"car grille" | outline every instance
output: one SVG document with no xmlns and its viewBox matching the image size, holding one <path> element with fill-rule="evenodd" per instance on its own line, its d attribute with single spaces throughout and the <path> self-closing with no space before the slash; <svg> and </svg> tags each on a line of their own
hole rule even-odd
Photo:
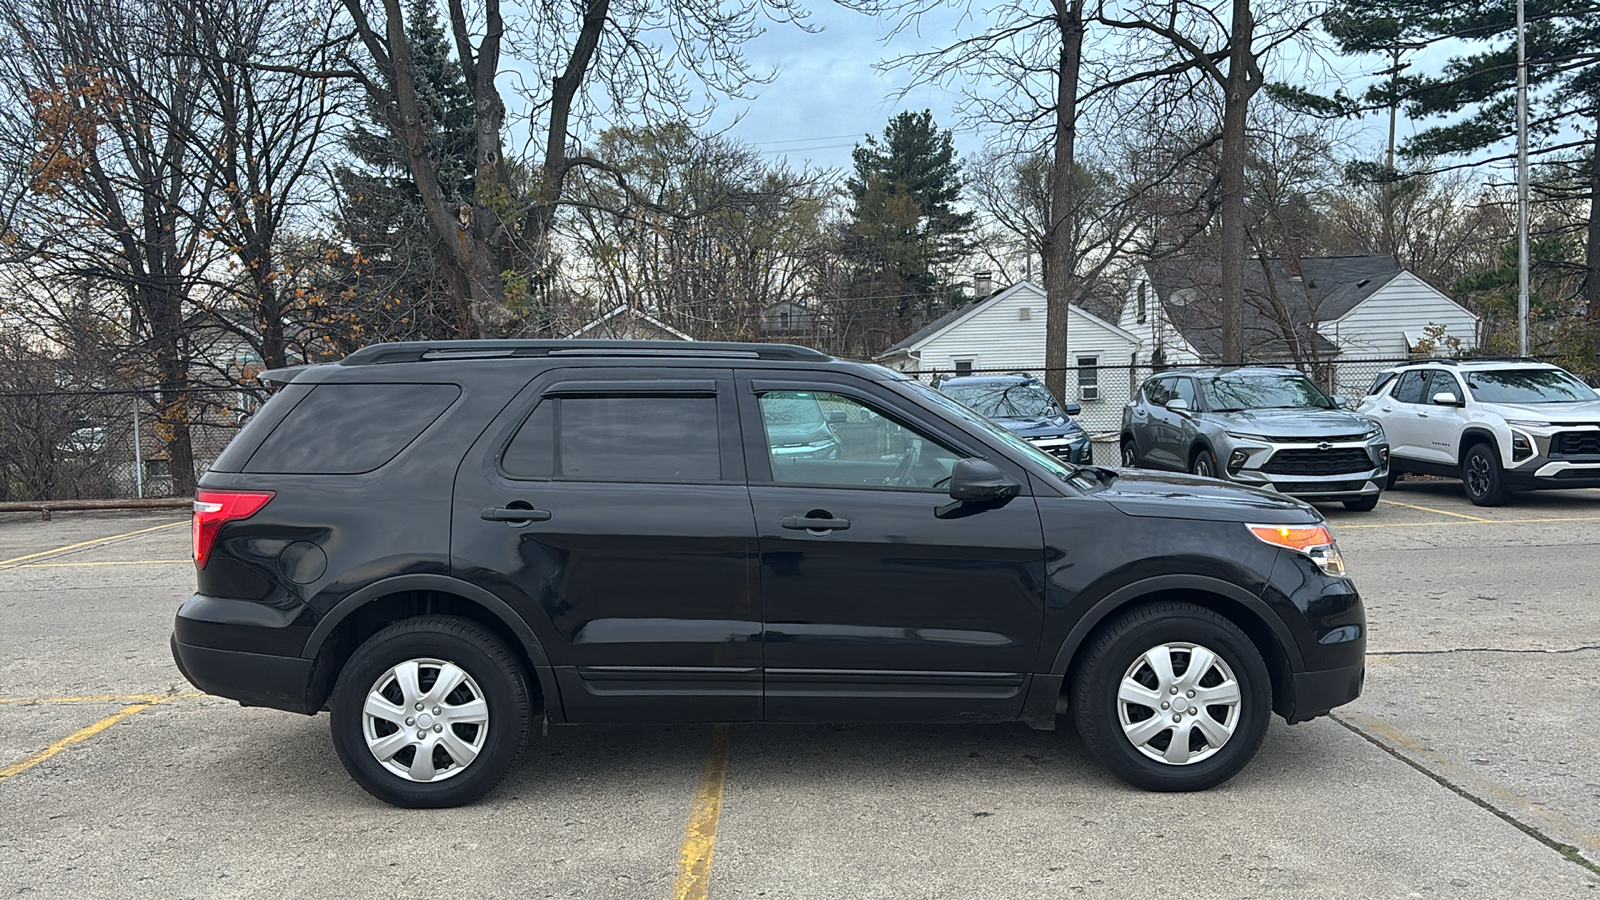
<svg viewBox="0 0 1600 900">
<path fill-rule="evenodd" d="M 1348 434 L 1344 435 L 1306 436 L 1266 436 L 1268 441 L 1273 443 L 1298 444 L 1339 443 L 1362 441 L 1367 439 L 1366 434 Z"/>
<path fill-rule="evenodd" d="M 1552 455 L 1572 456 L 1579 455 L 1600 455 L 1600 431 L 1568 431 L 1557 433 L 1552 440 Z"/>
<path fill-rule="evenodd" d="M 1273 487 L 1282 493 L 1299 494 L 1325 494 L 1352 492 L 1359 492 L 1366 484 L 1365 480 L 1325 482 L 1274 482 Z"/>
<path fill-rule="evenodd" d="M 1314 449 L 1294 449 L 1278 451 L 1260 470 L 1269 474 L 1300 476 L 1325 476 L 1363 472 L 1373 469 L 1374 465 L 1365 448 L 1354 447 L 1324 450 Z"/>
</svg>

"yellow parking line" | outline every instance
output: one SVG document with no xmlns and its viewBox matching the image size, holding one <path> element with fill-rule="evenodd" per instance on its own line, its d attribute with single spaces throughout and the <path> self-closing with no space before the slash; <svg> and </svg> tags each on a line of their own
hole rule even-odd
<svg viewBox="0 0 1600 900">
<path fill-rule="evenodd" d="M 1457 517 L 1474 521 L 1484 522 L 1493 520 L 1484 518 L 1443 510 L 1404 503 L 1387 499 L 1383 499 L 1381 502 L 1416 510 Z"/>
<path fill-rule="evenodd" d="M 143 565 L 184 563 L 193 563 L 192 559 L 161 559 L 153 560 L 109 561 L 65 563 L 27 563 L 9 566 L 5 568 L 56 568 L 79 567 Z"/>
<path fill-rule="evenodd" d="M 85 541 L 49 550 L 38 552 L 0 561 L 0 568 L 10 568 L 24 561 L 52 555 L 151 532 L 190 524 L 188 520 L 184 520 L 102 538 Z"/>
<path fill-rule="evenodd" d="M 128 703 L 141 702 L 146 703 L 163 702 L 174 699 L 204 696 L 199 693 L 179 694 L 92 695 L 82 696 L 29 697 L 19 698 L 0 698 L 0 704 L 84 703 L 89 702 L 121 702 Z"/>
<path fill-rule="evenodd" d="M 1338 523 L 1334 525 L 1336 532 L 1355 529 L 1429 527 L 1463 527 L 1467 525 L 1494 524 L 1531 524 L 1573 522 L 1591 522 L 1600 521 L 1600 516 L 1594 517 L 1568 517 L 1517 519 L 1474 519 L 1464 522 L 1449 521 L 1429 522 L 1352 524 Z"/>
<path fill-rule="evenodd" d="M 88 739 L 119 722 L 153 706 L 183 697 L 197 696 L 195 693 L 167 696 L 131 705 L 80 730 L 17 762 L 0 769 L 0 783 L 17 775 L 58 754 L 65 749 Z"/>
<path fill-rule="evenodd" d="M 713 733 L 711 746 L 706 759 L 702 782 L 695 798 L 680 855 L 677 877 L 672 894 L 673 900 L 706 900 L 729 753 L 728 728 L 719 725 Z"/>
</svg>

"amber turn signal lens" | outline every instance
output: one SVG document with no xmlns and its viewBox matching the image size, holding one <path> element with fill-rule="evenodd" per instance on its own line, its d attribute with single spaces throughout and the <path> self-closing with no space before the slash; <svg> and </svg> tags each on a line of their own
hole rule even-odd
<svg viewBox="0 0 1600 900">
<path fill-rule="evenodd" d="M 1266 543 L 1304 553 L 1312 548 L 1332 545 L 1333 539 L 1326 525 L 1305 526 L 1250 525 L 1249 529 L 1256 537 Z"/>
</svg>

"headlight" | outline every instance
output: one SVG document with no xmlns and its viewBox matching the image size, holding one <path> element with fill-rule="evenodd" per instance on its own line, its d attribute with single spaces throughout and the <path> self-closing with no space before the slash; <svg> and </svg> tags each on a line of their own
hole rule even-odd
<svg viewBox="0 0 1600 900">
<path fill-rule="evenodd" d="M 1266 442 L 1270 442 L 1270 439 L 1266 436 L 1258 434 L 1246 433 L 1227 431 L 1226 434 L 1231 437 L 1242 439 Z"/>
<path fill-rule="evenodd" d="M 1539 428 L 1551 427 L 1551 423 L 1547 421 L 1535 420 L 1506 419 L 1507 424 L 1515 426 Z"/>
<path fill-rule="evenodd" d="M 1247 525 L 1252 534 L 1265 543 L 1300 553 L 1312 560 L 1324 574 L 1336 577 L 1347 577 L 1342 557 L 1326 525 L 1300 526 L 1265 525 Z"/>
<path fill-rule="evenodd" d="M 1381 439 L 1385 436 L 1381 426 L 1375 425 L 1362 436 L 1366 439 Z"/>
</svg>

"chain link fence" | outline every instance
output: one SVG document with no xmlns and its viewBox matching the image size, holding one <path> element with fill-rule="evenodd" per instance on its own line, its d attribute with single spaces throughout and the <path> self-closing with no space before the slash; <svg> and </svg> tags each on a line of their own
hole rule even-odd
<svg viewBox="0 0 1600 900">
<path fill-rule="evenodd" d="M 1146 364 L 1067 367 L 1059 370 L 1043 368 L 1020 369 L 1016 368 L 913 370 L 903 373 L 936 387 L 949 378 L 968 375 L 1027 375 L 1045 381 L 1051 371 L 1065 371 L 1065 401 L 1079 403 L 1082 411 L 1074 418 L 1090 435 L 1114 435 L 1120 431 L 1123 407 L 1150 375 L 1216 367 L 1212 365 L 1154 365 Z M 1394 366 L 1417 361 L 1409 358 L 1354 358 L 1325 361 L 1314 364 L 1269 361 L 1251 363 L 1252 366 L 1274 366 L 1295 369 L 1309 376 L 1328 393 L 1340 396 L 1349 407 L 1358 402 L 1382 372 Z"/>
<path fill-rule="evenodd" d="M 0 502 L 85 499 L 104 500 L 159 498 L 187 495 L 179 486 L 192 485 L 224 449 L 259 401 L 251 394 L 234 390 L 197 389 L 159 397 L 150 391 L 98 391 L 0 392 Z M 179 470 L 185 440 L 193 463 L 188 478 Z"/>
</svg>

